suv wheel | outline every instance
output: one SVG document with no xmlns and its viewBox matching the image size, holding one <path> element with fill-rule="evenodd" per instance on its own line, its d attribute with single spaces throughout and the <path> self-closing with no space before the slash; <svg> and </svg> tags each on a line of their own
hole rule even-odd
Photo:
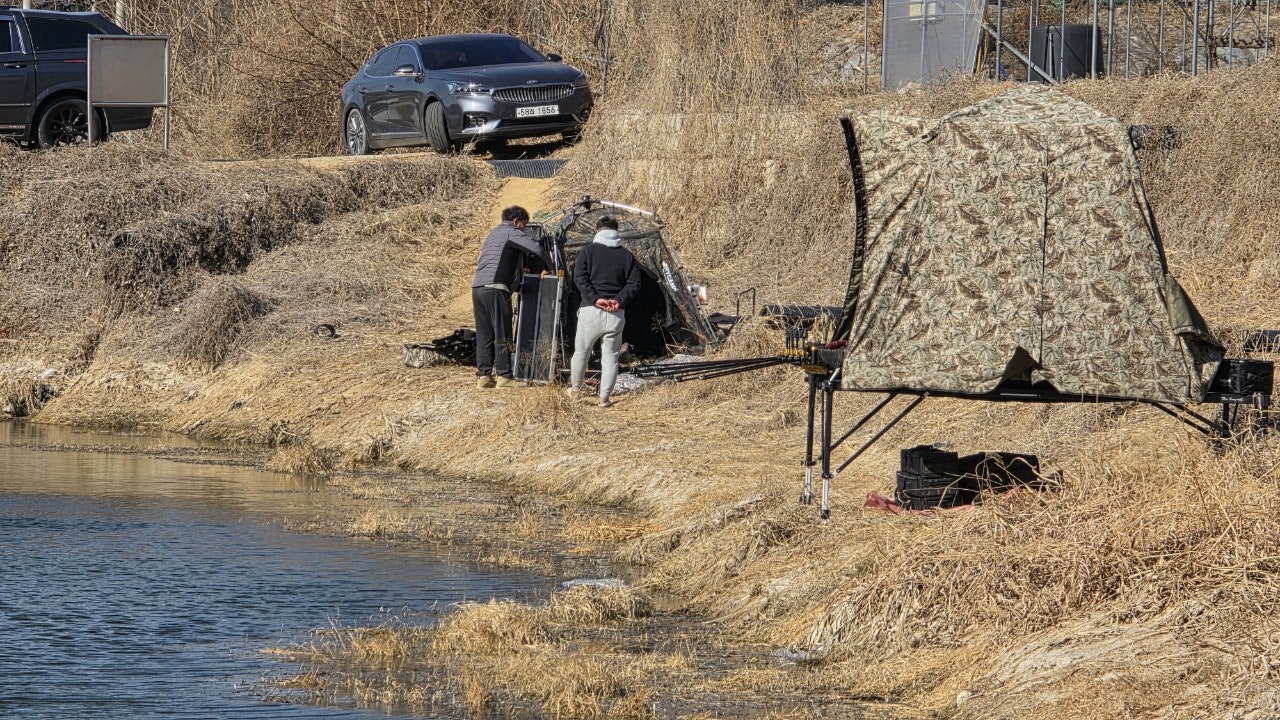
<svg viewBox="0 0 1280 720">
<path fill-rule="evenodd" d="M 347 113 L 344 124 L 344 143 L 349 153 L 354 156 L 366 155 L 370 153 L 367 128 L 362 114 L 358 108 L 352 108 Z"/>
<path fill-rule="evenodd" d="M 443 106 L 441 102 L 431 102 L 424 111 L 424 128 L 426 139 L 434 150 L 439 153 L 449 153 L 455 148 L 449 138 L 445 121 Z"/>
<path fill-rule="evenodd" d="M 76 98 L 63 98 L 48 106 L 42 113 L 39 119 L 37 129 L 37 138 L 40 148 L 46 148 L 67 145 L 80 145 L 88 142 L 88 112 L 86 100 Z M 100 135 L 99 139 L 105 139 L 105 132 Z"/>
</svg>

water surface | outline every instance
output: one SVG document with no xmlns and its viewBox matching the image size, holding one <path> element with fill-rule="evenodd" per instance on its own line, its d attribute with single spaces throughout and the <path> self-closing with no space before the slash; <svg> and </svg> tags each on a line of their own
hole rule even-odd
<svg viewBox="0 0 1280 720">
<path fill-rule="evenodd" d="M 393 616 L 426 624 L 448 603 L 497 597 L 525 599 L 548 588 L 551 580 L 511 571 L 484 570 L 427 549 L 294 533 L 280 523 L 314 517 L 336 501 L 302 478 L 238 467 L 157 459 L 144 451 L 174 442 L 139 436 L 101 436 L 0 421 L 0 718 L 384 718 L 388 715 L 365 709 L 264 702 L 258 691 L 262 679 L 294 675 L 299 670 L 259 652 L 261 648 L 303 641 L 311 628 L 376 624 Z M 114 446 L 119 453 L 41 449 L 41 443 Z"/>
</svg>

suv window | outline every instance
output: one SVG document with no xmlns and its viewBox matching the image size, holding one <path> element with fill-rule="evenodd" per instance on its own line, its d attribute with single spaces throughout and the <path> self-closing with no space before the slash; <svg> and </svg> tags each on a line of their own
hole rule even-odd
<svg viewBox="0 0 1280 720">
<path fill-rule="evenodd" d="M 0 18 L 0 53 L 14 52 L 16 46 L 13 35 L 14 22 L 9 18 Z"/>
<path fill-rule="evenodd" d="M 87 50 L 87 36 L 104 34 L 102 30 L 88 23 L 76 20 L 29 17 L 27 21 L 35 51 L 43 51 L 68 49 Z"/>
</svg>

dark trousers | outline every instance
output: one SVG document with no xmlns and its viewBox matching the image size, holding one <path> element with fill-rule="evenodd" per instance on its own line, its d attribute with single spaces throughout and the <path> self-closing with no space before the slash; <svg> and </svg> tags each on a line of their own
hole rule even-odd
<svg viewBox="0 0 1280 720">
<path fill-rule="evenodd" d="M 511 360 L 514 347 L 512 336 L 512 312 L 509 292 L 487 287 L 473 287 L 472 291 L 473 309 L 476 327 L 476 349 L 477 375 L 482 376 L 493 374 L 502 377 L 512 377 Z"/>
</svg>

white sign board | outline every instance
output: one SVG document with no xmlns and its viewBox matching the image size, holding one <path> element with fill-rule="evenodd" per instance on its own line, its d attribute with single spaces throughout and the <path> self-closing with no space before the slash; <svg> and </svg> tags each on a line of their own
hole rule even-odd
<svg viewBox="0 0 1280 720">
<path fill-rule="evenodd" d="M 169 101 L 168 62 L 169 37 L 165 36 L 91 35 L 88 39 L 88 101 L 94 105 L 130 105 L 160 107 L 167 106 Z"/>
<path fill-rule="evenodd" d="M 102 106 L 169 107 L 169 36 L 117 35 L 89 35 L 87 51 L 87 97 L 89 109 L 89 142 L 93 142 L 96 134 L 93 108 Z M 164 148 L 168 148 L 169 129 L 168 112 L 164 113 Z"/>
</svg>

